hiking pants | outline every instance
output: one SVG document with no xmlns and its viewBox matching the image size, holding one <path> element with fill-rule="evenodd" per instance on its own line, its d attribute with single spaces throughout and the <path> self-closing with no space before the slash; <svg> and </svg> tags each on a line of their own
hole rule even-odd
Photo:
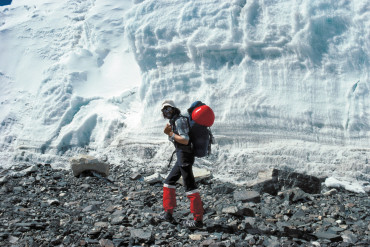
<svg viewBox="0 0 370 247">
<path fill-rule="evenodd" d="M 163 190 L 163 204 L 164 210 L 172 214 L 174 209 L 176 206 L 176 192 L 175 194 L 176 187 L 176 183 L 181 176 L 183 177 L 183 182 L 185 187 L 185 191 L 187 196 L 190 200 L 190 211 L 194 216 L 194 220 L 201 221 L 203 217 L 203 207 L 199 192 L 196 185 L 195 180 L 192 169 L 192 166 L 194 162 L 194 154 L 185 152 L 177 148 L 176 153 L 177 157 L 177 161 L 175 165 L 166 179 L 164 183 Z"/>
</svg>

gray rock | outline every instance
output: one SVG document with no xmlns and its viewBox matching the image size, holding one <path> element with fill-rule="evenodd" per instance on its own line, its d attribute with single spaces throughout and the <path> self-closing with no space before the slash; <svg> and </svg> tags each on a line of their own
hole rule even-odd
<svg viewBox="0 0 370 247">
<path fill-rule="evenodd" d="M 95 235 L 99 234 L 102 230 L 102 228 L 100 227 L 94 227 L 86 234 L 91 235 Z"/>
<path fill-rule="evenodd" d="M 37 171 L 38 169 L 37 165 L 32 165 L 34 166 L 29 167 L 18 172 L 13 172 L 9 175 L 12 177 L 18 178 L 21 177 L 29 175 Z"/>
<path fill-rule="evenodd" d="M 317 238 L 322 239 L 327 239 L 331 241 L 332 242 L 338 242 L 343 240 L 341 236 L 337 234 L 327 231 L 320 231 L 322 232 L 317 232 L 314 234 Z"/>
<path fill-rule="evenodd" d="M 313 199 L 310 195 L 299 188 L 291 188 L 293 189 L 286 190 L 278 193 L 278 196 L 283 199 L 287 201 L 295 203 L 296 202 L 302 201 L 306 201 L 313 200 Z"/>
<path fill-rule="evenodd" d="M 335 194 L 338 193 L 337 189 L 332 189 L 328 191 L 323 193 L 324 196 L 330 196 Z"/>
<path fill-rule="evenodd" d="M 109 226 L 108 222 L 96 222 L 94 225 L 95 227 L 100 228 L 107 228 Z"/>
<path fill-rule="evenodd" d="M 117 210 L 111 215 L 114 216 L 123 216 L 124 215 L 126 211 L 124 210 Z"/>
<path fill-rule="evenodd" d="M 263 241 L 264 246 L 275 247 L 279 247 L 280 245 L 279 241 L 278 241 L 275 239 L 269 238 L 265 238 L 264 243 Z"/>
<path fill-rule="evenodd" d="M 350 231 L 344 231 L 341 235 L 341 236 L 343 240 L 343 242 L 351 244 L 355 244 L 358 240 L 358 237 Z"/>
<path fill-rule="evenodd" d="M 81 156 L 74 158 L 72 158 L 70 162 L 71 164 L 71 168 L 74 176 L 78 176 L 80 174 L 85 171 L 95 171 L 106 177 L 109 175 L 110 165 L 104 162 L 99 161 L 99 160 L 94 157 L 90 156 L 82 155 Z"/>
<path fill-rule="evenodd" d="M 268 218 L 274 215 L 274 212 L 269 208 L 262 206 L 261 209 L 261 215 L 266 218 Z"/>
<path fill-rule="evenodd" d="M 16 192 L 20 192 L 24 190 L 24 188 L 20 186 L 15 186 L 17 187 L 13 187 L 13 191 Z"/>
<path fill-rule="evenodd" d="M 254 226 L 256 221 L 256 219 L 252 217 L 247 216 L 246 218 L 245 216 L 244 222 L 250 225 L 250 226 Z"/>
<path fill-rule="evenodd" d="M 123 216 L 116 216 L 118 217 L 114 217 L 111 221 L 111 224 L 114 225 L 118 225 L 123 223 L 125 219 L 125 217 Z"/>
<path fill-rule="evenodd" d="M 56 246 L 61 244 L 63 240 L 62 236 L 56 236 L 55 238 L 51 239 L 50 243 L 52 246 Z"/>
<path fill-rule="evenodd" d="M 70 236 L 66 236 L 63 238 L 63 242 L 64 246 L 72 246 L 74 245 L 71 245 L 72 241 L 72 238 Z"/>
<path fill-rule="evenodd" d="M 153 234 L 152 236 L 152 231 L 148 230 L 138 229 L 134 229 L 130 231 L 131 238 L 141 241 L 148 242 L 152 240 Z"/>
<path fill-rule="evenodd" d="M 229 206 L 231 207 L 227 207 L 222 209 L 222 213 L 229 214 L 231 214 L 236 215 L 239 210 L 236 206 Z"/>
<path fill-rule="evenodd" d="M 84 190 L 88 190 L 92 187 L 88 184 L 82 184 L 81 186 L 80 184 L 80 188 Z"/>
<path fill-rule="evenodd" d="M 152 175 L 148 176 L 144 178 L 144 181 L 149 184 L 153 184 L 159 182 L 163 181 L 162 180 L 162 178 L 159 173 L 155 173 Z"/>
<path fill-rule="evenodd" d="M 261 193 L 268 193 L 272 195 L 277 195 L 278 191 L 280 190 L 281 186 L 278 182 L 278 171 L 280 170 L 273 169 L 269 169 L 271 170 L 263 171 L 259 172 L 256 180 L 249 183 L 248 187 L 258 191 Z"/>
<path fill-rule="evenodd" d="M 251 217 L 255 217 L 255 214 L 253 210 L 249 208 L 242 206 L 243 207 L 239 207 L 239 209 L 237 213 L 238 216 L 244 216 Z"/>
<path fill-rule="evenodd" d="M 318 178 L 314 176 L 307 175 L 293 172 L 285 171 L 279 171 L 278 174 L 278 180 L 282 187 L 287 188 L 292 188 L 297 187 L 303 190 L 304 192 L 312 194 L 319 194 L 321 191 L 321 180 Z"/>
<path fill-rule="evenodd" d="M 86 238 L 83 240 L 89 245 L 98 245 L 99 243 L 99 241 L 94 239 Z"/>
<path fill-rule="evenodd" d="M 306 213 L 302 210 L 298 210 L 297 212 L 293 214 L 292 218 L 295 219 L 293 218 L 300 219 L 301 219 L 305 217 L 306 215 Z"/>
<path fill-rule="evenodd" d="M 244 240 L 250 242 L 248 241 L 254 240 L 254 236 L 250 234 L 246 234 L 248 235 L 244 238 Z"/>
<path fill-rule="evenodd" d="M 191 234 L 189 235 L 189 239 L 190 239 L 194 241 L 201 241 L 203 239 L 203 235 L 201 234 Z"/>
<path fill-rule="evenodd" d="M 55 199 L 51 199 L 47 200 L 48 205 L 52 206 L 55 205 L 56 205 L 56 206 L 60 204 L 59 200 Z"/>
<path fill-rule="evenodd" d="M 321 180 L 318 178 L 313 176 L 292 172 L 288 171 L 284 171 L 276 169 L 272 169 L 258 173 L 258 179 L 248 184 L 248 188 L 252 188 L 262 193 L 268 193 L 272 195 L 276 195 L 279 190 L 284 187 L 286 189 L 291 188 L 298 187 L 307 193 L 316 194 L 320 193 L 321 189 Z"/>
<path fill-rule="evenodd" d="M 337 234 L 339 232 L 341 232 L 345 230 L 346 229 L 344 229 L 340 227 L 331 227 L 327 230 L 330 232 Z"/>
<path fill-rule="evenodd" d="M 4 176 L 0 178 L 0 185 L 4 185 L 3 184 L 7 183 L 8 179 L 8 177 L 6 176 Z"/>
<path fill-rule="evenodd" d="M 16 226 L 23 228 L 29 228 L 43 230 L 48 226 L 46 223 L 39 222 L 33 221 L 31 222 L 27 222 L 15 223 L 15 227 Z"/>
<path fill-rule="evenodd" d="M 95 203 L 94 205 L 90 205 L 84 208 L 82 211 L 83 212 L 95 211 L 99 209 L 99 208 Z"/>
<path fill-rule="evenodd" d="M 133 173 L 130 177 L 131 180 L 137 180 L 141 178 L 143 176 L 139 173 Z"/>
<path fill-rule="evenodd" d="M 57 172 L 52 175 L 53 179 L 60 179 L 64 176 L 63 175 L 61 172 Z"/>
<path fill-rule="evenodd" d="M 216 243 L 215 240 L 211 239 L 207 239 L 207 240 L 202 241 L 201 246 L 204 247 L 202 246 L 206 247 L 204 246 L 210 246 L 211 244 L 215 244 Z"/>
<path fill-rule="evenodd" d="M 18 242 L 19 238 L 14 236 L 9 236 L 8 238 L 8 242 L 12 244 L 14 244 Z"/>
<path fill-rule="evenodd" d="M 214 243 L 208 246 L 211 247 L 226 247 L 227 245 L 223 242 L 216 242 Z"/>
<path fill-rule="evenodd" d="M 112 241 L 107 239 L 100 239 L 99 242 L 100 246 L 103 247 L 114 247 L 114 245 Z"/>
<path fill-rule="evenodd" d="M 222 185 L 218 185 L 213 188 L 213 193 L 218 194 L 228 194 L 232 193 L 235 189 L 234 188 L 231 184 L 220 184 Z"/>
<path fill-rule="evenodd" d="M 234 199 L 235 201 L 248 202 L 252 202 L 259 203 L 261 200 L 260 194 L 256 191 L 248 191 L 243 189 L 243 190 L 238 191 L 234 191 Z"/>
</svg>

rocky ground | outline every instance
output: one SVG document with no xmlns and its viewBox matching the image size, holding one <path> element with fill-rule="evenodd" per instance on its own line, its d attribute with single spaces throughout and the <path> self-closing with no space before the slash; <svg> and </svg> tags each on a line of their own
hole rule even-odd
<svg viewBox="0 0 370 247">
<path fill-rule="evenodd" d="M 230 184 L 225 184 L 210 178 L 199 182 L 206 213 L 204 219 L 205 226 L 201 229 L 195 230 L 184 229 L 180 224 L 172 224 L 158 221 L 156 217 L 162 210 L 162 183 L 148 184 L 142 178 L 152 173 L 131 173 L 130 169 L 123 167 L 114 167 L 111 171 L 113 184 L 107 180 L 93 176 L 74 177 L 71 171 L 53 169 L 48 165 L 36 165 L 32 167 L 19 167 L 15 170 L 0 170 L 0 246 L 370 246 L 370 200 L 368 194 L 357 194 L 347 191 L 324 188 L 320 194 L 307 194 L 297 188 L 280 191 L 276 196 L 265 193 L 260 193 Z M 190 217 L 189 212 L 189 200 L 184 196 L 183 189 L 180 184 L 177 191 L 178 207 L 174 215 L 179 222 Z"/>
</svg>

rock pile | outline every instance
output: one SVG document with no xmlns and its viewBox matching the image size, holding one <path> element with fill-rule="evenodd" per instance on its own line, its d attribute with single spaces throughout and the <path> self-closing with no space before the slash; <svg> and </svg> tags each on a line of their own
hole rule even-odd
<svg viewBox="0 0 370 247">
<path fill-rule="evenodd" d="M 285 180 L 285 187 L 272 195 L 264 192 L 256 191 L 226 183 L 207 177 L 199 182 L 205 209 L 204 228 L 196 230 L 185 229 L 180 225 L 157 221 L 157 216 L 162 210 L 162 183 L 147 183 L 143 180 L 155 172 L 133 173 L 127 167 L 111 167 L 112 183 L 105 179 L 89 176 L 75 177 L 71 171 L 54 170 L 48 165 L 38 165 L 31 167 L 21 167 L 18 171 L 0 170 L 0 246 L 205 246 L 370 246 L 370 200 L 368 194 L 357 194 L 347 191 L 322 188 L 322 193 L 311 194 L 298 187 L 287 188 Z M 178 206 L 174 215 L 178 221 L 190 218 L 188 201 L 182 187 L 178 184 L 177 196 Z"/>
</svg>

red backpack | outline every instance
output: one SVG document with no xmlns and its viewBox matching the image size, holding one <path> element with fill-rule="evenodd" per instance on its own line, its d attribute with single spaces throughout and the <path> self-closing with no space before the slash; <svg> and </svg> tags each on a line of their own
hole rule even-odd
<svg viewBox="0 0 370 247">
<path fill-rule="evenodd" d="M 194 155 L 197 157 L 203 157 L 208 156 L 211 152 L 211 144 L 215 144 L 215 141 L 210 128 L 214 124 L 215 116 L 213 110 L 208 106 L 200 101 L 197 101 L 192 104 L 188 110 L 189 116 L 189 125 L 190 129 L 189 134 L 191 144 L 192 143 Z"/>
</svg>

